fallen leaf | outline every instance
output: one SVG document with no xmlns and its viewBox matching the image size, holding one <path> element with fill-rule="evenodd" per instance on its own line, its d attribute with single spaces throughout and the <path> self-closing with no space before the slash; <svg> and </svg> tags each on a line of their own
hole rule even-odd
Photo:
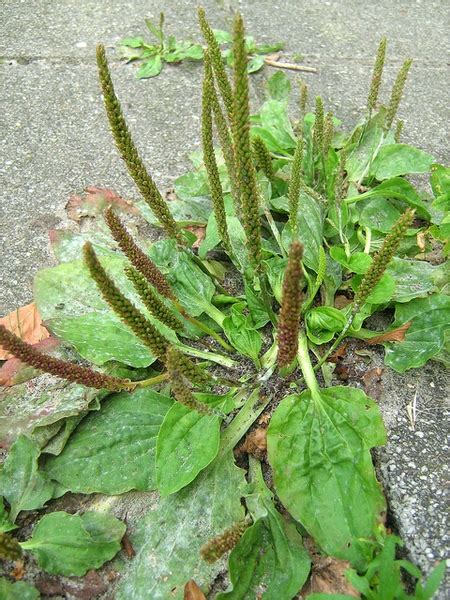
<svg viewBox="0 0 450 600">
<path fill-rule="evenodd" d="M 206 600 L 205 596 L 194 580 L 190 580 L 185 586 L 184 591 L 184 600 Z"/>
<path fill-rule="evenodd" d="M 15 562 L 14 567 L 11 573 L 9 574 L 17 581 L 22 580 L 25 574 L 24 562 L 21 560 L 19 560 Z"/>
<path fill-rule="evenodd" d="M 367 345 L 381 344 L 385 342 L 401 342 L 405 339 L 405 335 L 407 331 L 411 325 L 411 321 L 409 321 L 397 328 L 388 332 L 381 334 L 366 341 Z"/>
<path fill-rule="evenodd" d="M 193 243 L 192 248 L 198 248 L 205 237 L 206 231 L 206 226 L 199 226 L 191 225 L 193 226 L 188 226 L 184 229 L 186 229 L 192 232 L 196 237 L 196 241 Z"/>
<path fill-rule="evenodd" d="M 130 558 L 134 557 L 136 553 L 127 534 L 128 533 L 125 533 L 121 541 L 122 548 L 128 558 Z"/>
<path fill-rule="evenodd" d="M 68 217 L 72 220 L 78 223 L 84 218 L 94 218 L 102 214 L 108 206 L 113 206 L 121 212 L 133 214 L 138 214 L 139 212 L 134 206 L 132 202 L 123 198 L 110 189 L 106 188 L 102 188 L 90 186 L 85 189 L 86 194 L 84 196 L 76 195 L 70 197 L 65 207 Z"/>
<path fill-rule="evenodd" d="M 17 384 L 26 382 L 42 373 L 41 371 L 24 363 L 15 357 L 11 357 L 5 362 L 0 369 L 0 384 L 9 387 Z M 35 348 L 45 353 L 58 347 L 62 342 L 55 337 L 51 336 L 34 345 Z"/>
<path fill-rule="evenodd" d="M 344 342 L 346 343 L 341 344 L 333 354 L 328 358 L 328 362 L 338 363 L 340 361 L 345 357 L 348 345 L 348 343 Z"/>
<path fill-rule="evenodd" d="M 312 562 L 311 576 L 300 592 L 301 597 L 307 597 L 311 594 L 316 593 L 341 594 L 345 594 L 357 598 L 361 597 L 359 593 L 348 581 L 345 576 L 345 571 L 352 567 L 349 562 L 328 557 L 324 557 L 318 553 L 311 538 L 305 538 L 305 544 L 310 554 Z"/>
<path fill-rule="evenodd" d="M 423 252 L 425 251 L 426 245 L 426 237 L 424 232 L 418 232 L 416 237 L 417 245 L 420 251 Z"/>
<path fill-rule="evenodd" d="M 8 330 L 14 333 L 24 341 L 30 344 L 35 344 L 49 337 L 51 333 L 42 325 L 42 321 L 35 304 L 32 303 L 19 308 L 4 317 L 0 319 L 0 324 L 4 325 Z M 0 348 L 0 360 L 5 360 L 14 356 L 6 351 Z"/>
<path fill-rule="evenodd" d="M 368 371 L 364 374 L 362 378 L 364 383 L 365 389 L 365 393 L 372 398 L 376 400 L 381 399 L 383 392 L 382 380 L 382 376 L 384 369 L 377 367 Z"/>
<path fill-rule="evenodd" d="M 281 54 L 279 52 L 277 53 L 265 55 L 265 59 L 275 62 L 280 58 Z"/>
<path fill-rule="evenodd" d="M 257 458 L 262 459 L 267 451 L 267 430 L 264 428 L 257 428 L 250 432 L 246 437 L 244 442 L 239 449 L 242 452 L 253 455 Z"/>
</svg>

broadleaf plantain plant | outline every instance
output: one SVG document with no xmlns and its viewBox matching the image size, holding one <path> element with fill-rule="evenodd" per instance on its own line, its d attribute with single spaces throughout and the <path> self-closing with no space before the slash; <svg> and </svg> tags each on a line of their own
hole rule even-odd
<svg viewBox="0 0 450 600">
<path fill-rule="evenodd" d="M 310 571 L 310 559 L 301 538 L 308 534 L 321 552 L 349 562 L 366 598 L 377 597 L 370 591 L 380 551 L 393 545 L 382 524 L 386 505 L 369 450 L 386 442 L 380 408 L 362 390 L 346 386 L 320 386 L 317 371 L 329 382 L 329 357 L 346 335 L 367 340 L 381 335 L 362 327 L 367 317 L 393 303 L 397 310 L 393 329 L 403 326 L 404 341 L 394 345 L 388 331 L 380 339 L 388 346 L 387 362 L 400 372 L 434 358 L 445 360 L 445 325 L 450 306 L 445 290 L 446 266 L 432 267 L 415 259 L 418 235 L 439 241 L 445 234 L 449 193 L 449 170 L 439 165 L 432 166 L 433 202 L 425 200 L 402 175 L 429 170 L 434 158 L 399 141 L 400 125 L 392 131 L 411 61 L 406 61 L 396 79 L 388 106 L 377 108 L 387 40 L 381 41 L 374 69 L 365 118 L 349 135 L 334 129 L 341 125 L 316 97 L 314 113 L 306 112 L 307 88 L 301 85 L 301 119 L 294 128 L 287 115 L 289 80 L 279 72 L 269 81 L 269 98 L 258 114 L 250 117 L 247 60 L 243 19 L 235 15 L 233 41 L 233 79 L 231 83 L 203 10 L 199 22 L 209 48 L 205 51 L 202 114 L 203 159 L 194 171 L 175 182 L 178 199 L 168 204 L 162 197 L 141 158 L 127 126 L 112 81 L 103 45 L 97 48 L 98 71 L 108 118 L 117 147 L 143 198 L 142 213 L 165 230 L 166 239 L 141 248 L 111 207 L 103 215 L 111 237 L 85 242 L 82 258 L 39 273 L 36 280 L 36 302 L 51 331 L 101 368 L 97 370 L 41 353 L 0 327 L 0 345 L 26 363 L 70 381 L 111 393 L 100 410 L 77 420 L 55 452 L 51 437 L 43 443 L 39 473 L 34 463 L 34 487 L 8 495 L 8 460 L 0 484 L 0 491 L 17 512 L 40 507 L 61 489 L 85 493 L 159 490 L 161 502 L 143 518 L 133 542 L 138 553 L 116 592 L 116 598 L 178 598 L 191 577 L 207 590 L 222 567 L 215 562 L 230 549 L 230 587 L 217 598 L 291 598 L 302 588 Z M 258 460 L 249 456 L 248 480 L 234 462 L 233 450 L 264 411 L 270 417 L 267 429 L 267 486 Z M 206 234 L 197 253 L 186 224 L 205 224 Z M 423 344 L 423 310 L 430 322 L 429 342 L 417 358 L 414 349 Z M 234 278 L 234 292 L 222 281 L 224 271 Z M 155 367 L 150 377 L 142 378 L 140 368 Z M 347 299 L 344 308 L 335 307 L 336 295 Z M 400 585 L 391 598 L 407 597 Z M 221 147 L 219 152 L 214 149 L 214 128 Z"/>
</svg>

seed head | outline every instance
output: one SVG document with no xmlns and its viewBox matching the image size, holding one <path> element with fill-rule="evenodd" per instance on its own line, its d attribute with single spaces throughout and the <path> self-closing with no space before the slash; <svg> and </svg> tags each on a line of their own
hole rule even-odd
<svg viewBox="0 0 450 600">
<path fill-rule="evenodd" d="M 80 384 L 97 389 L 107 389 L 112 391 L 129 390 L 133 389 L 136 385 L 128 380 L 110 376 L 96 371 L 90 368 L 79 365 L 43 354 L 8 330 L 2 325 L 0 325 L 0 345 L 24 363 L 68 381 Z"/>
<path fill-rule="evenodd" d="M 0 532 L 0 560 L 11 560 L 15 561 L 21 558 L 23 552 L 21 547 L 18 541 L 13 537 L 7 533 Z"/>
<path fill-rule="evenodd" d="M 303 246 L 297 241 L 293 241 L 291 245 L 287 264 L 284 276 L 282 291 L 282 299 L 278 329 L 278 354 L 277 361 L 280 368 L 288 366 L 295 358 L 298 348 L 298 341 L 300 320 L 302 299 L 301 282 L 302 270 L 301 261 L 303 254 Z"/>
<path fill-rule="evenodd" d="M 385 36 L 380 41 L 378 48 L 369 92 L 367 106 L 369 112 L 375 109 L 378 98 L 382 77 L 385 60 L 387 41 Z"/>
<path fill-rule="evenodd" d="M 385 126 L 388 131 L 390 129 L 395 118 L 403 95 L 404 88 L 412 62 L 412 59 L 407 59 L 403 64 L 397 76 L 392 89 L 391 96 L 387 111 Z"/>
<path fill-rule="evenodd" d="M 213 563 L 220 559 L 224 554 L 231 550 L 236 546 L 246 529 L 250 526 L 251 520 L 245 519 L 236 523 L 221 534 L 213 538 L 203 545 L 200 551 L 201 556 L 207 563 Z"/>
</svg>

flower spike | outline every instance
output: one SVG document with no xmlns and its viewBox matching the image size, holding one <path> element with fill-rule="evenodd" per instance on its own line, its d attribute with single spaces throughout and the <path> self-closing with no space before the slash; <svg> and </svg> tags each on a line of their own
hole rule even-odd
<svg viewBox="0 0 450 600">
<path fill-rule="evenodd" d="M 378 48 L 374 66 L 368 98 L 367 106 L 369 113 L 376 108 L 382 76 L 385 60 L 387 41 L 386 37 L 383 37 L 380 42 Z"/>
<path fill-rule="evenodd" d="M 232 526 L 219 535 L 213 538 L 203 545 L 200 551 L 201 557 L 207 562 L 212 564 L 221 558 L 226 553 L 234 548 L 237 544 L 245 531 L 251 524 L 251 519 L 243 519 Z"/>
<path fill-rule="evenodd" d="M 120 219 L 114 212 L 111 206 L 104 213 L 105 221 L 113 237 L 129 260 L 137 270 L 145 276 L 146 280 L 154 286 L 160 294 L 174 301 L 175 297 L 167 280 L 163 274 L 148 256 L 137 246 L 132 237 L 122 223 Z"/>
<path fill-rule="evenodd" d="M 279 346 L 277 361 L 280 368 L 289 366 L 297 354 L 299 330 L 302 301 L 301 279 L 302 273 L 301 261 L 303 254 L 303 247 L 298 241 L 294 241 L 291 245 L 289 253 L 288 262 L 284 276 L 282 292 L 282 300 L 279 320 L 278 333 L 278 348 Z"/>
<path fill-rule="evenodd" d="M 8 330 L 2 325 L 0 325 L 0 345 L 6 350 L 23 362 L 35 368 L 51 374 L 71 382 L 76 383 L 97 389 L 106 389 L 113 391 L 129 390 L 134 389 L 135 384 L 126 379 L 122 379 L 104 374 L 83 366 L 63 360 L 41 353 L 31 345 L 25 342 Z"/>
<path fill-rule="evenodd" d="M 387 130 L 390 129 L 396 116 L 403 94 L 404 88 L 412 62 L 412 59 L 407 59 L 403 64 L 397 76 L 392 89 L 390 100 L 387 111 L 385 125 Z"/>
<path fill-rule="evenodd" d="M 87 242 L 83 248 L 83 254 L 85 263 L 105 300 L 120 318 L 151 351 L 158 359 L 164 360 L 167 350 L 168 342 L 123 293 L 116 286 L 106 273 L 96 255 L 91 243 Z"/>
<path fill-rule="evenodd" d="M 146 202 L 153 212 L 170 238 L 175 239 L 179 244 L 184 244 L 184 240 L 168 207 L 161 195 L 155 183 L 147 171 L 135 145 L 127 125 L 118 99 L 115 92 L 107 60 L 104 45 L 97 45 L 97 62 L 100 82 L 110 126 L 117 146 L 121 156 L 125 163 L 130 174 Z"/>
<path fill-rule="evenodd" d="M 355 312 L 363 305 L 374 288 L 380 280 L 393 257 L 397 251 L 400 243 L 406 233 L 414 218 L 415 212 L 413 209 L 407 209 L 394 225 L 384 241 L 380 250 L 374 255 L 373 260 L 368 270 L 364 276 L 354 298 L 354 310 Z"/>
</svg>

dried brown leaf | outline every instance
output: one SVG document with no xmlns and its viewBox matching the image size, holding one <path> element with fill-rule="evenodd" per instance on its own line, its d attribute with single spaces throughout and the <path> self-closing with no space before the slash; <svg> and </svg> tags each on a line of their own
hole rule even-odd
<svg viewBox="0 0 450 600">
<path fill-rule="evenodd" d="M 339 294 L 335 296 L 334 303 L 335 308 L 339 309 L 343 308 L 352 302 L 348 297 L 342 294 Z"/>
<path fill-rule="evenodd" d="M 0 384 L 9 387 L 21 383 L 23 383 L 41 374 L 42 372 L 22 362 L 14 357 L 7 360 L 0 369 Z M 57 348 L 60 345 L 61 341 L 51 336 L 34 345 L 35 347 L 45 353 Z"/>
<path fill-rule="evenodd" d="M 396 329 L 384 333 L 365 341 L 369 345 L 381 344 L 385 342 L 401 342 L 405 339 L 405 335 L 407 331 L 411 325 L 411 322 L 407 322 Z"/>
<path fill-rule="evenodd" d="M 50 333 L 42 324 L 42 320 L 38 312 L 35 304 L 32 303 L 25 306 L 18 308 L 14 311 L 0 319 L 0 323 L 19 337 L 26 342 L 30 344 L 36 344 L 49 337 Z M 0 360 L 5 360 L 11 358 L 12 354 L 0 348 Z"/>
<path fill-rule="evenodd" d="M 206 600 L 205 596 L 194 580 L 190 580 L 185 586 L 184 591 L 184 600 Z"/>
<path fill-rule="evenodd" d="M 192 248 L 198 248 L 205 237 L 206 231 L 206 226 L 199 226 L 191 225 L 193 226 L 188 226 L 184 228 L 192 232 L 196 237 L 196 241 L 193 243 Z"/>
<path fill-rule="evenodd" d="M 250 454 L 260 459 L 263 458 L 267 450 L 267 430 L 264 428 L 257 428 L 250 432 L 246 437 L 244 442 L 240 448 L 240 451 Z"/>
<path fill-rule="evenodd" d="M 94 218 L 102 214 L 108 206 L 113 206 L 118 211 L 137 215 L 139 211 L 135 208 L 132 202 L 123 198 L 110 189 L 106 188 L 102 188 L 90 186 L 85 189 L 86 194 L 84 196 L 78 195 L 74 195 L 70 197 L 65 207 L 69 218 L 78 223 L 84 218 Z"/>
<path fill-rule="evenodd" d="M 311 553 L 312 563 L 312 568 L 310 578 L 300 592 L 302 596 L 307 598 L 310 594 L 317 593 L 340 594 L 345 594 L 357 598 L 361 597 L 359 593 L 348 581 L 345 576 L 345 571 L 351 567 L 351 564 L 347 561 L 340 560 L 329 557 L 324 557 L 314 552 Z"/>
</svg>

